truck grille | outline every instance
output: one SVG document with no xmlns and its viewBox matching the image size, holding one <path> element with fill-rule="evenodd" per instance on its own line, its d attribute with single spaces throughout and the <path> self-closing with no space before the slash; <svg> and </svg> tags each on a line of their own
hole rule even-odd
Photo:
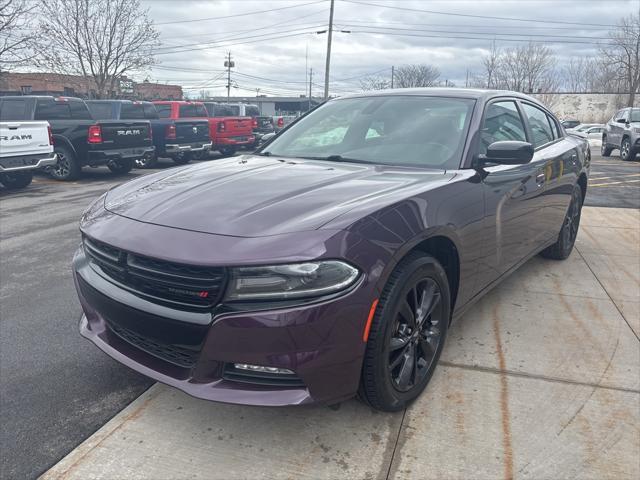
<svg viewBox="0 0 640 480">
<path fill-rule="evenodd" d="M 151 301 L 168 304 L 179 308 L 206 309 L 215 306 L 219 301 L 226 283 L 226 270 L 220 267 L 202 267 L 169 262 L 131 253 L 89 238 L 85 236 L 83 240 L 85 253 L 89 257 L 92 267 L 96 267 L 105 275 L 130 291 Z"/>
</svg>

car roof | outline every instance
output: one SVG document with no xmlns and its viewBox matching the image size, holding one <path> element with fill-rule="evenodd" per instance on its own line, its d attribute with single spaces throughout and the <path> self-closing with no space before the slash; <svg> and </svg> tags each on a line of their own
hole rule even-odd
<svg viewBox="0 0 640 480">
<path fill-rule="evenodd" d="M 63 99 L 67 101 L 83 101 L 83 99 L 78 97 L 59 95 L 61 96 L 45 95 L 11 95 L 9 96 L 0 96 L 0 100 L 5 99 L 10 99 L 14 100 L 19 99 Z"/>
<path fill-rule="evenodd" d="M 435 87 L 430 87 L 426 88 L 410 88 L 390 89 L 374 91 L 369 91 L 361 93 L 347 95 L 339 97 L 340 99 L 382 96 L 405 96 L 409 95 L 420 96 L 430 96 L 460 98 L 465 98 L 481 100 L 488 100 L 495 97 L 500 97 L 507 96 L 514 97 L 540 104 L 538 100 L 533 97 L 515 91 L 503 90 L 478 89 L 466 88 Z"/>
</svg>

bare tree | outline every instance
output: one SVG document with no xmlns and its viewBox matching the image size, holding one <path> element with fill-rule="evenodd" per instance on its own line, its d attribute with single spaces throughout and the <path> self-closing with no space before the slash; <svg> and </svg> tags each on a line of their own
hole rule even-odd
<svg viewBox="0 0 640 480">
<path fill-rule="evenodd" d="M 43 16 L 40 25 L 42 37 L 49 40 L 39 48 L 42 65 L 61 73 L 80 75 L 90 80 L 98 97 L 103 97 L 116 90 L 117 83 L 124 75 L 143 70 L 155 63 L 153 55 L 154 50 L 159 44 L 159 34 L 148 15 L 148 9 L 142 9 L 139 0 L 41 0 L 40 7 Z"/>
<path fill-rule="evenodd" d="M 426 87 L 431 87 L 439 85 L 440 72 L 438 68 L 434 66 L 425 64 L 416 64 L 398 67 L 395 71 L 394 80 L 394 87 L 399 88 Z"/>
<path fill-rule="evenodd" d="M 373 76 L 367 76 L 360 80 L 360 86 L 363 91 L 378 90 L 382 90 L 386 89 L 391 88 L 391 80 L 382 76 L 375 75 Z"/>
<path fill-rule="evenodd" d="M 13 68 L 24 64 L 33 58 L 34 55 L 33 44 L 36 38 L 36 34 L 32 27 L 32 23 L 34 16 L 34 5 L 27 2 L 27 0 L 0 0 L 0 71 L 9 70 Z"/>
<path fill-rule="evenodd" d="M 500 66 L 500 55 L 501 53 L 494 40 L 488 55 L 483 58 L 484 74 L 486 81 L 484 85 L 481 85 L 482 87 L 491 89 L 493 88 L 497 88 L 496 81 L 497 83 L 497 76 L 498 70 Z"/>
<path fill-rule="evenodd" d="M 601 46 L 600 50 L 605 60 L 605 64 L 613 69 L 614 76 L 618 78 L 624 88 L 629 94 L 627 106 L 633 106 L 636 95 L 640 87 L 640 8 L 637 15 L 631 15 L 620 20 L 617 28 L 609 33 L 610 43 Z"/>
<path fill-rule="evenodd" d="M 203 89 L 199 91 L 198 98 L 200 100 L 208 100 L 211 96 L 211 94 L 210 90 Z"/>
</svg>

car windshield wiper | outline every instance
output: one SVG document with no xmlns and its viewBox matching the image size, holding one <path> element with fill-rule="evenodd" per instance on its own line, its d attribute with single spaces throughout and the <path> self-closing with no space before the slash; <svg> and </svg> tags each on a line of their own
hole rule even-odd
<svg viewBox="0 0 640 480">
<path fill-rule="evenodd" d="M 339 162 L 345 162 L 358 163 L 369 164 L 372 163 L 364 160 L 341 156 L 336 154 L 337 155 L 321 156 L 302 156 L 298 158 L 314 160 L 330 161 Z"/>
<path fill-rule="evenodd" d="M 264 151 L 266 152 L 255 153 L 255 155 L 262 156 L 267 156 L 267 157 L 272 155 L 272 153 L 268 151 Z"/>
</svg>

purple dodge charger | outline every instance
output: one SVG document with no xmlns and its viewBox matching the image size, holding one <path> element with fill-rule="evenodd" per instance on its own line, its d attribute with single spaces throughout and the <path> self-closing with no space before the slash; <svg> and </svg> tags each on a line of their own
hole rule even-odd
<svg viewBox="0 0 640 480">
<path fill-rule="evenodd" d="M 566 135 L 557 118 L 535 99 L 515 92 L 456 89 L 406 89 L 332 99 L 295 122 L 253 154 L 145 175 L 115 188 L 98 198 L 81 218 L 82 244 L 72 261 L 75 281 L 83 311 L 80 333 L 113 358 L 150 377 L 203 399 L 251 405 L 333 404 L 356 395 L 376 409 L 391 411 L 403 408 L 426 388 L 440 356 L 450 323 L 528 259 L 537 254 L 556 259 L 567 259 L 574 245 L 587 184 L 590 156 L 587 141 Z"/>
</svg>

